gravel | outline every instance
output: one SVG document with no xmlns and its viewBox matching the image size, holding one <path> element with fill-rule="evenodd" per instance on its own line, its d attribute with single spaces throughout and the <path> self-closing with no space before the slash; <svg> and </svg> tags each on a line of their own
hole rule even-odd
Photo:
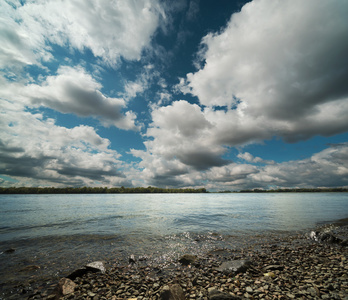
<svg viewBox="0 0 348 300">
<path fill-rule="evenodd" d="M 208 253 L 204 256 L 198 256 L 189 264 L 178 261 L 156 265 L 146 265 L 146 260 L 140 260 L 132 256 L 133 262 L 127 265 L 114 265 L 107 269 L 105 273 L 88 273 L 73 280 L 69 286 L 74 287 L 72 292 L 62 296 L 61 299 L 88 299 L 95 300 L 110 299 L 114 300 L 121 299 L 160 299 L 161 291 L 164 286 L 179 285 L 182 289 L 186 299 L 210 299 L 209 291 L 218 291 L 242 299 L 348 299 L 348 247 L 337 244 L 328 244 L 311 241 L 303 236 L 293 236 L 277 242 L 239 250 L 220 249 Z M 36 289 L 27 289 L 25 293 L 13 295 L 1 299 L 56 299 L 57 289 L 52 288 L 59 283 L 44 284 Z M 244 260 L 251 262 L 247 270 L 239 273 L 232 272 L 228 274 L 218 269 L 225 261 Z"/>
</svg>

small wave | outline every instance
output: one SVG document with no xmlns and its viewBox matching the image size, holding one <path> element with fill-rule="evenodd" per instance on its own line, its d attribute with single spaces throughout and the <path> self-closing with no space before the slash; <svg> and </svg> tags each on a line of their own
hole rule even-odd
<svg viewBox="0 0 348 300">
<path fill-rule="evenodd" d="M 31 230 L 33 230 L 41 228 L 62 227 L 66 227 L 70 225 L 76 224 L 79 222 L 75 221 L 64 221 L 66 222 L 52 223 L 48 223 L 32 225 L 13 226 L 13 227 L 8 226 L 0 227 L 0 232 L 3 233 L 7 233 Z"/>
</svg>

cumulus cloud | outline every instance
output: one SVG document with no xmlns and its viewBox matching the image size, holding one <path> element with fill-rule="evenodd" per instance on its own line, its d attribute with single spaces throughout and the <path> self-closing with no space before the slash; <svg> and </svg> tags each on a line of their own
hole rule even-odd
<svg viewBox="0 0 348 300">
<path fill-rule="evenodd" d="M 348 144 L 333 146 L 313 155 L 313 156 L 308 159 L 296 161 L 292 161 L 270 166 L 266 166 L 258 176 L 268 176 L 273 184 L 288 187 L 296 186 L 301 187 L 332 187 L 347 186 L 348 182 L 348 170 L 347 166 L 348 158 Z M 258 180 L 262 184 L 262 177 L 255 176 L 254 181 Z"/>
<path fill-rule="evenodd" d="M 226 165 L 231 162 L 221 157 L 229 150 L 226 146 L 231 135 L 233 135 L 234 143 L 237 145 L 241 143 L 246 143 L 250 140 L 261 139 L 261 137 L 268 137 L 267 133 L 262 127 L 255 130 L 250 130 L 255 127 L 254 123 L 246 124 L 242 131 L 238 126 L 238 116 L 235 111 L 217 111 L 207 108 L 203 110 L 196 104 L 191 104 L 185 100 L 175 101 L 170 105 L 159 107 L 154 107 L 151 115 L 152 121 L 145 135 L 150 139 L 144 142 L 149 155 L 158 156 L 162 157 L 167 160 L 176 160 L 185 165 L 195 170 L 205 170 L 213 167 Z M 146 160 L 152 165 L 147 155 Z M 249 131 L 246 129 L 250 127 Z"/>
<path fill-rule="evenodd" d="M 17 180 L 19 185 L 29 185 L 31 181 L 35 185 L 56 185 L 67 186 L 96 185 L 100 182 L 107 184 L 114 181 L 127 182 L 122 170 L 123 166 L 119 159 L 120 155 L 116 151 L 109 149 L 110 141 L 100 137 L 92 127 L 81 125 L 70 129 L 56 125 L 53 119 L 44 119 L 41 114 L 32 114 L 25 111 L 22 107 L 3 100 L 1 104 L 1 111 L 0 125 L 2 129 L 0 135 L 0 165 L 1 173 Z"/>
<path fill-rule="evenodd" d="M 4 40 L 1 47 L 0 54 L 1 64 L 8 66 L 38 63 L 43 59 L 47 60 L 52 58 L 50 44 L 68 46 L 72 49 L 80 51 L 90 49 L 95 57 L 99 57 L 108 65 L 115 67 L 120 57 L 130 60 L 139 60 L 143 49 L 148 47 L 157 28 L 161 17 L 164 13 L 157 0 L 146 0 L 133 2 L 100 0 L 95 1 L 63 0 L 56 1 L 44 0 L 26 2 L 22 4 L 16 1 L 9 3 L 3 0 L 0 6 L 3 13 L 0 20 L 0 33 Z"/>
<path fill-rule="evenodd" d="M 348 144 L 346 144 L 333 145 L 322 151 L 311 156 L 310 158 L 280 163 L 275 163 L 263 166 L 257 166 L 233 164 L 219 168 L 214 168 L 207 172 L 207 177 L 212 183 L 212 187 L 216 183 L 214 188 L 227 189 L 243 189 L 262 188 L 266 189 L 273 188 L 284 188 L 333 187 L 348 186 L 348 169 L 346 166 L 348 162 Z M 254 160 L 254 156 L 244 155 L 243 157 Z M 229 175 L 234 173 L 234 177 Z"/>
<path fill-rule="evenodd" d="M 63 66 L 58 69 L 57 75 L 53 76 L 49 76 L 40 84 L 32 84 L 22 87 L 21 94 L 26 104 L 30 106 L 43 106 L 48 107 L 63 113 L 72 113 L 84 117 L 92 116 L 98 119 L 105 126 L 115 126 L 122 129 L 138 129 L 134 123 L 136 116 L 129 110 L 125 115 L 121 112 L 126 106 L 124 99 L 112 98 L 105 96 L 100 90 L 103 86 L 97 81 L 81 67 L 74 68 Z"/>
<path fill-rule="evenodd" d="M 160 78 L 160 73 L 156 70 L 155 70 L 153 65 L 149 64 L 144 67 L 142 72 L 138 75 L 135 81 L 126 81 L 125 83 L 124 92 L 119 94 L 127 101 L 128 101 L 144 93 L 153 84 L 155 79 L 156 79 L 160 82 L 157 82 L 161 85 L 165 84 L 165 83 L 164 79 Z"/>
<path fill-rule="evenodd" d="M 240 13 L 233 14 L 227 25 L 221 32 L 207 34 L 202 41 L 203 48 L 201 55 L 204 66 L 195 73 L 188 73 L 185 81 L 181 80 L 179 85 L 184 93 L 189 92 L 198 97 L 201 104 L 208 107 L 225 106 L 228 111 L 224 115 L 230 115 L 230 133 L 222 137 L 222 142 L 233 145 L 258 139 L 252 131 L 257 131 L 260 139 L 269 138 L 275 135 L 280 136 L 291 142 L 309 138 L 315 135 L 331 135 L 348 130 L 348 121 L 346 117 L 348 110 L 348 88 L 346 82 L 348 75 L 348 42 L 346 38 L 348 34 L 348 25 L 346 18 L 348 11 L 348 4 L 339 0 L 331 1 L 280 1 L 262 0 L 249 2 L 242 9 Z M 226 117 L 222 120 L 226 124 Z"/>
<path fill-rule="evenodd" d="M 251 154 L 248 152 L 243 152 L 245 153 L 240 153 L 236 156 L 239 158 L 246 161 L 247 162 L 254 163 L 269 164 L 273 164 L 276 163 L 272 160 L 263 160 L 263 159 L 259 157 L 255 157 Z"/>
<path fill-rule="evenodd" d="M 223 146 L 212 144 L 209 138 L 213 126 L 206 118 L 198 105 L 194 105 L 182 100 L 176 101 L 171 105 L 154 109 L 152 113 L 152 122 L 145 135 L 151 139 L 145 142 L 148 151 L 152 154 L 159 155 L 169 160 L 174 158 L 181 162 L 198 170 L 203 170 L 212 166 L 220 166 L 229 163 L 220 158 L 226 150 Z"/>
<path fill-rule="evenodd" d="M 348 41 L 347 4 L 337 0 L 326 2 L 289 0 L 283 1 L 260 0 L 250 2 L 243 7 L 240 13 L 233 14 L 226 27 L 219 32 L 206 35 L 202 40 L 202 49 L 200 53 L 203 65 L 197 72 L 188 74 L 175 88 L 186 94 L 190 93 L 197 97 L 202 107 L 182 100 L 176 101 L 165 107 L 155 108 L 152 113 L 152 122 L 145 135 L 150 138 L 145 144 L 148 153 L 145 170 L 150 169 L 151 162 L 160 156 L 167 160 L 184 164 L 189 169 L 185 175 L 176 176 L 177 181 L 190 178 L 197 184 L 204 179 L 196 174 L 200 170 L 207 181 L 224 183 L 222 179 L 226 178 L 226 185 L 244 187 L 252 186 L 253 182 L 259 182 L 260 186 L 276 184 L 277 180 L 285 185 L 286 177 L 276 176 L 276 170 L 294 167 L 293 165 L 281 165 L 244 153 L 236 157 L 247 163 L 267 165 L 256 167 L 223 160 L 223 155 L 228 151 L 228 147 L 238 147 L 272 138 L 276 136 L 290 142 L 308 139 L 316 135 L 329 136 L 347 131 L 348 127 L 348 89 L 345 81 L 348 76 Z M 156 178 L 157 173 L 153 172 L 152 178 Z M 303 166 L 303 161 L 297 167 Z"/>
<path fill-rule="evenodd" d="M 254 156 L 248 152 L 242 152 L 237 155 L 235 163 L 221 158 L 229 150 L 224 146 L 226 135 L 241 133 L 233 118 L 237 111 L 217 111 L 207 108 L 203 110 L 197 105 L 181 100 L 164 107 L 153 108 L 152 116 L 153 122 L 145 134 L 150 139 L 145 142 L 146 150 L 131 150 L 131 154 L 143 160 L 139 163 L 139 176 L 143 183 L 160 186 L 181 187 L 198 187 L 203 186 L 215 190 L 235 190 L 257 188 L 303 187 L 318 187 L 347 186 L 347 168 L 348 158 L 347 154 L 348 144 L 332 145 L 327 149 L 307 159 L 280 163 Z M 255 140 L 266 129 L 260 128 L 250 136 Z M 244 135 L 235 135 L 236 141 L 246 141 L 246 131 Z M 234 123 L 236 127 L 226 126 Z M 253 129 L 254 124 L 249 124 Z"/>
<path fill-rule="evenodd" d="M 290 188 L 343 187 L 348 185 L 348 144 L 345 143 L 337 145 L 332 145 L 326 149 L 306 159 L 279 163 L 272 162 L 271 164 L 262 165 L 254 165 L 246 163 L 240 163 L 232 162 L 223 166 L 218 166 L 212 167 L 204 171 L 195 170 L 194 168 L 184 165 L 179 161 L 174 159 L 170 161 L 166 160 L 158 156 L 152 156 L 144 151 L 138 152 L 137 155 L 143 159 L 141 164 L 142 168 L 139 175 L 143 183 L 160 186 L 177 187 L 205 187 L 211 190 L 236 190 L 260 188 L 265 189 Z M 240 157 L 253 162 L 262 160 L 262 164 L 266 161 L 261 158 L 256 158 L 249 153 L 240 155 Z"/>
</svg>

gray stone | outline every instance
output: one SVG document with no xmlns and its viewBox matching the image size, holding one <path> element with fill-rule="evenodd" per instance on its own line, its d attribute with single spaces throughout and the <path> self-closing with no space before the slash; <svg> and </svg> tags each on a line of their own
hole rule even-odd
<svg viewBox="0 0 348 300">
<path fill-rule="evenodd" d="M 168 286 L 169 285 L 164 286 L 161 290 L 160 297 L 161 300 L 185 300 L 185 296 L 183 291 L 180 285 L 176 284 L 175 284 Z"/>
<path fill-rule="evenodd" d="M 86 265 L 85 268 L 91 270 L 93 272 L 100 272 L 104 274 L 106 271 L 106 269 L 103 262 L 101 261 L 95 261 L 97 262 L 93 262 Z"/>
<path fill-rule="evenodd" d="M 251 266 L 251 262 L 247 260 L 234 260 L 230 261 L 227 261 L 222 263 L 217 269 L 217 270 L 226 274 L 230 274 L 245 273 L 250 266 Z"/>
<path fill-rule="evenodd" d="M 197 256 L 188 254 L 186 254 L 182 256 L 179 260 L 180 263 L 184 265 L 189 265 L 193 263 L 194 263 L 197 258 Z"/>
<path fill-rule="evenodd" d="M 135 256 L 134 255 L 130 255 L 129 259 L 128 259 L 130 264 L 135 264 L 136 262 Z"/>
<path fill-rule="evenodd" d="M 98 261 L 87 264 L 86 266 L 76 270 L 66 277 L 72 280 L 76 279 L 77 277 L 81 277 L 86 274 L 91 272 L 92 273 L 99 273 L 97 272 L 105 273 L 106 270 L 104 265 L 103 262 L 99 261 Z"/>
<path fill-rule="evenodd" d="M 280 271 L 284 270 L 284 266 L 280 265 L 268 265 L 268 266 L 264 268 L 265 272 L 267 272 L 273 270 L 280 270 Z"/>
<path fill-rule="evenodd" d="M 335 244 L 342 243 L 343 241 L 332 234 L 333 233 L 328 232 L 312 231 L 310 234 L 310 238 L 317 242 L 324 242 L 330 244 Z"/>
<path fill-rule="evenodd" d="M 75 288 L 77 285 L 71 280 L 67 278 L 62 278 L 59 280 L 58 287 L 58 291 L 59 295 L 64 296 L 70 294 L 74 292 Z"/>
</svg>

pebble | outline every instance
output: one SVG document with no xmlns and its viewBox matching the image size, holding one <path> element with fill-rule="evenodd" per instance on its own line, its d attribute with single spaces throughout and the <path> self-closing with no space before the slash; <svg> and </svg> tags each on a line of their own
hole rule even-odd
<svg viewBox="0 0 348 300">
<path fill-rule="evenodd" d="M 347 266 L 348 248 L 337 245 L 321 244 L 309 241 L 304 238 L 296 237 L 296 243 L 294 243 L 295 238 L 282 241 L 275 245 L 263 244 L 256 250 L 252 248 L 232 251 L 226 250 L 223 258 L 217 254 L 211 253 L 205 257 L 189 257 L 194 259 L 194 263 L 186 264 L 179 262 L 172 264 L 164 263 L 156 265 L 140 265 L 136 263 L 110 268 L 103 273 L 88 273 L 74 279 L 74 288 L 69 294 L 65 295 L 60 299 L 88 299 L 99 300 L 106 299 L 151 300 L 161 299 L 161 294 L 164 286 L 171 286 L 175 284 L 181 287 L 185 299 L 209 300 L 209 296 L 217 292 L 234 299 L 344 299 L 348 299 L 348 283 Z M 225 274 L 217 269 L 224 261 L 240 259 L 251 261 L 251 265 L 245 272 L 234 274 Z M 34 291 L 27 287 L 22 289 L 25 293 L 25 299 L 54 299 L 54 290 L 38 289 Z M 148 259 L 141 262 L 148 263 Z M 22 295 L 16 299 L 23 299 Z"/>
</svg>

